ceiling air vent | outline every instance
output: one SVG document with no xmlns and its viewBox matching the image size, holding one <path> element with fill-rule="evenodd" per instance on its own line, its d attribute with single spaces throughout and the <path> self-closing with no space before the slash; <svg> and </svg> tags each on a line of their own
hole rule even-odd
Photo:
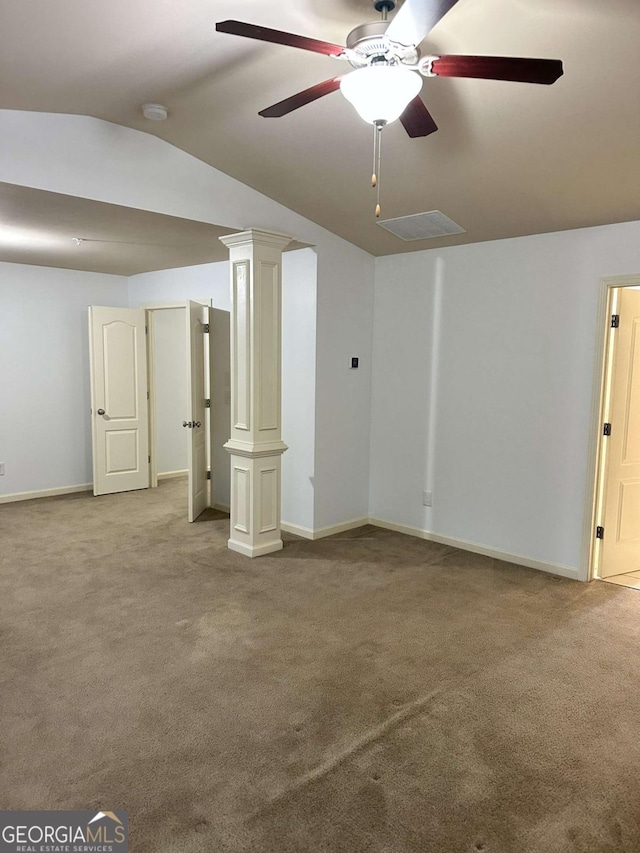
<svg viewBox="0 0 640 853">
<path fill-rule="evenodd" d="M 438 238 L 455 234 L 466 233 L 466 230 L 438 210 L 379 221 L 377 224 L 389 231 L 398 237 L 406 241 Z"/>
</svg>

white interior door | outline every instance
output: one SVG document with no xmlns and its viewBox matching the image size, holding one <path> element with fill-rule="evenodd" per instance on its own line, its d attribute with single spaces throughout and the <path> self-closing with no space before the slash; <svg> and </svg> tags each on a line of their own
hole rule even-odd
<svg viewBox="0 0 640 853">
<path fill-rule="evenodd" d="M 603 440 L 607 442 L 607 455 L 604 497 L 604 533 L 599 571 L 601 577 L 640 571 L 640 291 L 629 288 L 621 288 L 618 299 L 619 327 L 615 330 L 609 419 L 611 426 L 611 435 Z"/>
<path fill-rule="evenodd" d="M 188 450 L 188 521 L 193 522 L 208 505 L 207 472 L 207 428 L 205 400 L 207 395 L 205 361 L 205 353 L 209 352 L 205 344 L 205 328 L 209 323 L 209 308 L 199 303 L 187 301 L 186 306 L 187 334 L 187 382 L 189 390 L 189 419 L 186 423 L 189 431 Z"/>
<path fill-rule="evenodd" d="M 145 488 L 149 487 L 149 439 L 147 385 L 147 358 L 145 334 L 145 313 L 143 309 L 131 309 L 91 306 L 89 312 L 94 495 L 100 495 Z"/>
</svg>

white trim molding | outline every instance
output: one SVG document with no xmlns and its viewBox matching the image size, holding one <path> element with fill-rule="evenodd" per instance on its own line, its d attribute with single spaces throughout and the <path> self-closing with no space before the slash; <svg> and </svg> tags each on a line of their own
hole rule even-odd
<svg viewBox="0 0 640 853">
<path fill-rule="evenodd" d="M 600 474 L 602 425 L 604 421 L 605 393 L 605 373 L 607 362 L 607 352 L 610 339 L 610 326 L 607 315 L 610 311 L 613 289 L 624 287 L 640 287 L 640 274 L 601 278 L 600 282 L 596 320 L 595 344 L 591 412 L 591 422 L 586 463 L 587 469 L 581 566 L 578 579 L 588 581 L 594 579 L 596 575 L 599 550 L 595 535 L 596 526 L 601 523 L 599 516 L 600 512 L 599 487 Z"/>
<path fill-rule="evenodd" d="M 413 536 L 429 541 L 450 546 L 457 549 L 479 554 L 510 563 L 546 572 L 575 580 L 581 580 L 579 569 L 538 560 L 514 554 L 465 540 L 444 536 L 419 528 L 375 518 L 369 518 L 368 523 L 375 526 Z"/>
<path fill-rule="evenodd" d="M 177 309 L 186 308 L 187 301 L 183 300 L 183 301 L 156 303 L 144 304 L 139 307 L 149 311 L 158 310 Z M 196 299 L 192 300 L 189 300 L 208 307 L 212 307 L 213 303 L 212 299 Z"/>
<path fill-rule="evenodd" d="M 377 518 L 363 517 L 342 523 L 316 529 L 311 529 L 282 521 L 281 530 L 312 540 L 316 540 L 363 526 L 367 524 L 429 541 L 447 545 L 457 549 L 479 554 L 510 563 L 546 572 L 575 580 L 580 580 L 580 571 L 576 568 L 546 562 L 514 554 L 465 540 L 445 536 L 408 525 Z"/>
<path fill-rule="evenodd" d="M 252 449 L 256 446 L 249 442 L 230 439 L 223 446 L 229 453 L 238 456 L 243 456 L 247 458 L 255 458 L 265 456 L 281 455 L 288 450 L 288 446 L 284 442 L 280 441 L 260 444 L 258 449 Z"/>
<path fill-rule="evenodd" d="M 93 483 L 82 484 L 30 491 L 0 495 L 0 504 L 12 503 L 44 498 L 60 496 L 89 491 L 93 491 Z M 158 479 L 160 480 L 184 477 L 188 474 L 187 470 L 177 470 L 158 474 Z"/>
<path fill-rule="evenodd" d="M 368 517 L 363 517 L 349 521 L 316 529 L 312 529 L 285 522 L 281 522 L 281 529 L 286 532 L 311 540 L 316 540 L 350 530 L 358 528 L 370 523 Z"/>
<path fill-rule="evenodd" d="M 29 491 L 4 495 L 0 495 L 0 504 L 24 501 L 42 498 L 53 497 L 81 492 L 92 491 L 94 485 L 92 483 L 46 489 Z"/>
</svg>

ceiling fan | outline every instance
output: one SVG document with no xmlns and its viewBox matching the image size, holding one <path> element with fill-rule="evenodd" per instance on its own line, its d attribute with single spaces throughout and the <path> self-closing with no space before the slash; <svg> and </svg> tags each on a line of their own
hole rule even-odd
<svg viewBox="0 0 640 853">
<path fill-rule="evenodd" d="M 374 9 L 381 14 L 381 20 L 360 25 L 350 32 L 344 46 L 247 23 L 231 20 L 216 23 L 216 31 L 315 52 L 349 63 L 355 70 L 331 78 L 293 95 L 259 112 L 262 117 L 279 118 L 340 88 L 364 120 L 374 125 L 375 131 L 381 131 L 386 124 L 399 119 L 410 138 L 424 137 L 439 129 L 419 94 L 422 86 L 421 77 L 462 77 L 500 80 L 551 85 L 564 73 L 561 60 L 506 57 L 452 55 L 421 55 L 420 45 L 431 30 L 459 0 L 407 0 L 389 22 L 388 15 L 396 6 L 395 0 L 373 0 Z M 373 187 L 378 184 L 380 153 L 380 134 L 375 132 Z"/>
<path fill-rule="evenodd" d="M 221 21 L 215 25 L 218 32 L 299 48 L 346 61 L 357 70 L 324 81 L 260 111 L 259 115 L 269 118 L 279 118 L 339 89 L 354 105 L 365 121 L 386 123 L 399 118 L 410 137 L 427 136 L 438 128 L 418 93 L 421 87 L 419 73 L 425 77 L 469 77 L 551 85 L 563 74 L 562 63 L 559 59 L 527 59 L 503 56 L 422 56 L 419 45 L 438 22 L 459 0 L 407 0 L 389 23 L 388 15 L 396 6 L 395 0 L 374 0 L 373 6 L 382 16 L 382 20 L 358 26 L 348 34 L 345 46 L 237 21 Z"/>
</svg>

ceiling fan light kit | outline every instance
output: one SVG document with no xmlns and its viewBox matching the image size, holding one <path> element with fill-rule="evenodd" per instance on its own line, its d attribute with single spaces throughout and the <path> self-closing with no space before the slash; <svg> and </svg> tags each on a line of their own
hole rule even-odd
<svg viewBox="0 0 640 853">
<path fill-rule="evenodd" d="M 342 76 L 336 76 L 296 94 L 260 112 L 263 117 L 281 117 L 339 89 L 363 119 L 374 125 L 374 170 L 372 185 L 379 190 L 380 130 L 398 118 L 411 138 L 427 136 L 439 129 L 419 95 L 424 77 L 459 77 L 500 80 L 551 85 L 564 73 L 561 60 L 459 55 L 421 57 L 420 45 L 434 26 L 452 9 L 458 0 L 407 0 L 389 22 L 388 15 L 396 6 L 395 0 L 373 0 L 374 9 L 381 14 L 382 20 L 360 25 L 349 33 L 345 47 L 327 42 L 238 21 L 224 21 L 216 24 L 216 31 L 316 52 L 349 63 L 354 70 Z M 380 214 L 379 195 L 376 216 Z"/>
<path fill-rule="evenodd" d="M 409 103 L 420 91 L 422 82 L 417 74 L 399 65 L 374 64 L 358 69 L 343 77 L 340 86 L 343 95 L 354 107 L 363 120 L 371 124 L 381 122 L 388 124 L 399 118 Z"/>
</svg>

